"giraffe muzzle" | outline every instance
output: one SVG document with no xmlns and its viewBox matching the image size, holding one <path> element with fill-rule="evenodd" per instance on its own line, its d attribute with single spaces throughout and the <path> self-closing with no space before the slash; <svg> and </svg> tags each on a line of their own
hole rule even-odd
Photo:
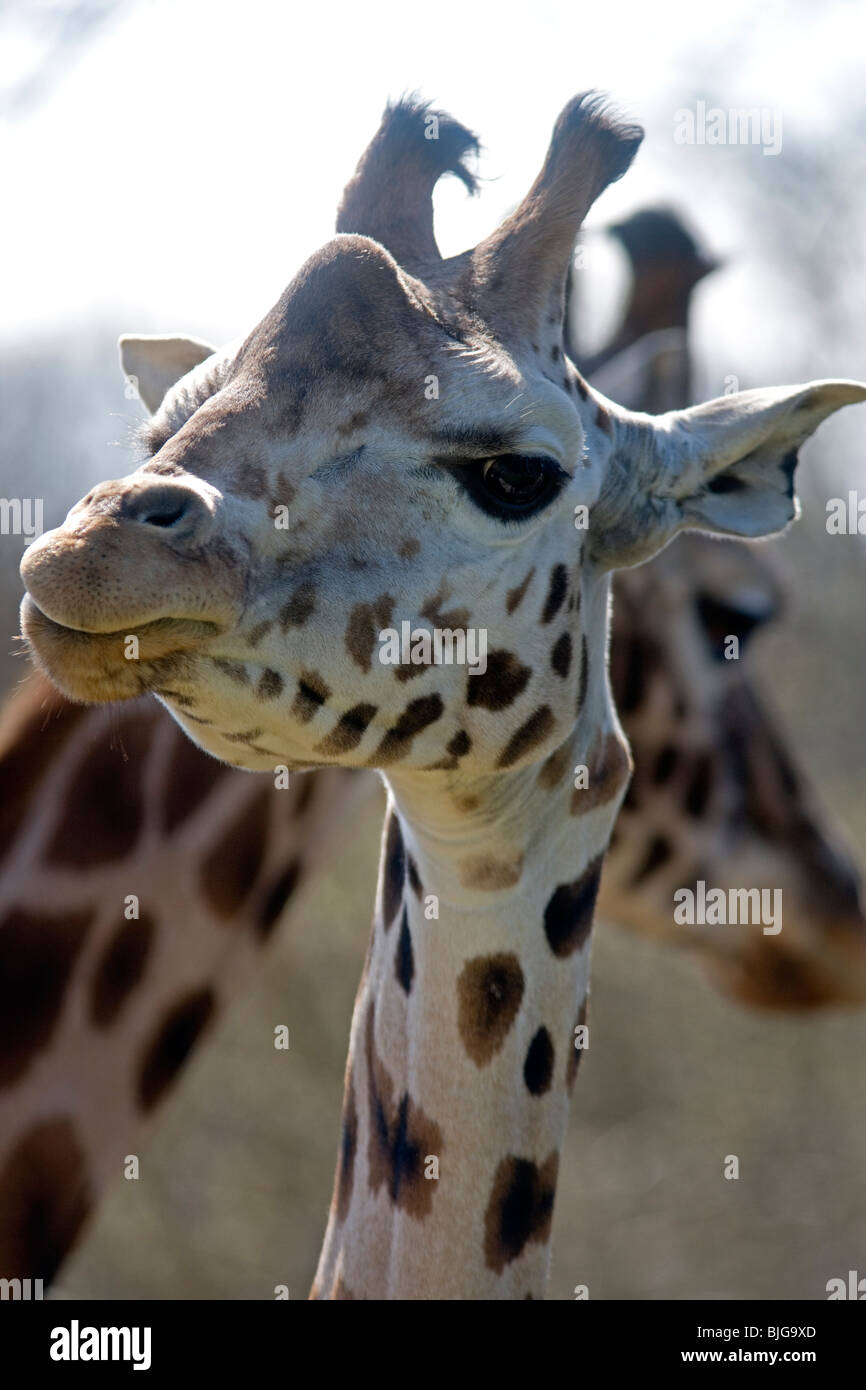
<svg viewBox="0 0 866 1390">
<path fill-rule="evenodd" d="M 104 635 L 167 619 L 209 623 L 222 630 L 236 622 L 242 606 L 243 570 L 236 553 L 221 535 L 218 493 L 212 487 L 135 475 L 117 482 L 101 484 L 71 510 L 62 526 L 44 534 L 24 552 L 20 570 L 25 587 L 38 609 L 55 624 L 79 632 Z"/>
</svg>

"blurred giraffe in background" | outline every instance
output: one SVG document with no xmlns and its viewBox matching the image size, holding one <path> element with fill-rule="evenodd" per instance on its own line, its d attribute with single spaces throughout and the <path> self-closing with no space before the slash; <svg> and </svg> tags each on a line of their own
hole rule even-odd
<svg viewBox="0 0 866 1390">
<path fill-rule="evenodd" d="M 772 549 L 692 534 L 645 565 L 616 575 L 610 673 L 615 701 L 631 744 L 635 767 L 607 855 L 600 908 L 604 917 L 659 940 L 683 945 L 683 929 L 675 926 L 668 907 L 677 887 L 703 881 L 726 889 L 744 884 L 783 888 L 786 929 L 776 938 L 738 929 L 696 928 L 690 940 L 716 984 L 745 1003 L 779 1008 L 862 1001 L 866 992 L 861 878 L 839 829 L 831 824 L 759 691 L 745 651 L 754 633 L 782 612 L 783 592 L 772 561 Z M 694 400 L 690 317 L 694 290 L 725 262 L 704 249 L 679 214 L 664 207 L 645 209 L 609 228 L 629 259 L 630 285 L 622 317 L 606 347 L 585 356 L 579 346 L 580 300 L 573 288 L 567 297 L 568 347 L 596 386 L 613 399 L 655 415 L 681 408 Z M 740 659 L 725 659 L 727 637 L 738 639 Z"/>
<path fill-rule="evenodd" d="M 287 792 L 211 759 L 190 743 L 163 709 L 150 699 L 110 712 L 71 705 L 35 676 L 8 707 L 0 746 L 0 1275 L 51 1278 L 90 1210 L 198 1042 L 239 989 L 278 922 L 304 917 L 297 889 L 321 862 L 352 809 L 377 792 L 378 780 L 333 769 L 303 777 Z M 719 661 L 720 642 L 731 631 L 741 637 L 773 614 L 777 593 L 770 573 L 752 549 L 685 536 L 646 567 L 617 576 L 611 663 L 614 692 L 637 768 L 602 875 L 598 914 L 658 939 L 697 949 L 725 989 L 749 1003 L 791 1007 L 862 1000 L 866 995 L 866 950 L 856 874 L 751 690 L 747 664 Z M 639 361 L 625 325 L 596 365 L 598 384 L 614 398 L 604 367 L 639 389 L 625 404 L 657 411 L 688 403 L 687 310 L 698 275 L 681 238 L 664 249 L 666 291 L 649 293 L 653 255 L 633 256 L 632 332 L 646 339 Z M 714 884 L 781 884 L 785 894 L 784 938 L 757 936 L 748 928 L 683 930 L 672 923 L 672 891 L 701 877 Z M 132 892 L 141 899 L 140 917 L 127 920 L 123 905 Z"/>
<path fill-rule="evenodd" d="M 693 294 L 698 285 L 724 263 L 701 247 L 679 213 L 662 207 L 644 209 L 607 229 L 625 251 L 630 273 L 630 285 L 621 318 L 606 344 L 594 353 L 582 352 L 579 339 L 580 303 L 576 291 L 580 274 L 572 270 L 566 304 L 566 336 L 568 353 L 601 389 L 634 408 L 658 415 L 693 400 L 692 371 L 689 325 Z"/>
</svg>

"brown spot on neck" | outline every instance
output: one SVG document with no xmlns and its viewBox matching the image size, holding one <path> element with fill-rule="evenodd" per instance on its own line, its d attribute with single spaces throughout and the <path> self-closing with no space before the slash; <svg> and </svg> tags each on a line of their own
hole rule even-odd
<svg viewBox="0 0 866 1390">
<path fill-rule="evenodd" d="M 164 1016 L 145 1054 L 138 1077 L 138 1099 L 140 1107 L 147 1112 L 154 1107 L 174 1080 L 212 1017 L 216 1002 L 214 993 L 209 987 L 191 991 Z"/>
<path fill-rule="evenodd" d="M 429 1215 L 438 1183 L 424 1179 L 425 1156 L 432 1154 L 441 1157 L 444 1145 L 441 1130 L 412 1099 L 407 1091 L 396 1101 L 394 1083 L 375 1048 L 375 1009 L 371 1002 L 366 1015 L 364 1058 L 367 1070 L 368 1118 L 369 1131 L 368 1150 L 368 1178 L 370 1189 L 374 1194 L 384 1187 L 394 1205 L 419 1220 Z"/>
<path fill-rule="evenodd" d="M 37 674 L 20 693 L 9 702 L 0 722 L 0 862 L 15 841 L 43 779 L 83 723 L 96 717 L 91 710 L 70 703 Z M 108 732 L 108 714 L 100 712 L 102 718 Z"/>
<path fill-rule="evenodd" d="M 554 1151 L 540 1167 L 530 1160 L 510 1155 L 502 1159 L 498 1166 L 485 1215 L 484 1253 L 486 1265 L 500 1275 L 507 1265 L 518 1257 L 529 1242 L 544 1243 L 549 1239 L 558 1173 L 558 1154 Z"/>
<path fill-rule="evenodd" d="M 16 1083 L 37 1055 L 50 1041 L 61 1014 L 73 966 L 95 915 L 88 910 L 58 914 L 11 909 L 0 923 L 0 1089 Z"/>
<path fill-rule="evenodd" d="M 524 1082 L 530 1094 L 537 1097 L 547 1093 L 551 1088 L 555 1062 L 555 1049 L 547 1028 L 542 1026 L 537 1030 L 530 1043 L 525 1059 L 523 1072 Z"/>
<path fill-rule="evenodd" d="M 143 976 L 152 947 L 155 933 L 155 922 L 146 912 L 138 919 L 122 921 L 107 946 L 97 967 L 93 980 L 90 999 L 90 1017 L 97 1027 L 107 1027 L 115 1021 L 129 996 Z"/>
<path fill-rule="evenodd" d="M 266 495 L 268 488 L 268 479 L 266 471 L 262 465 L 251 461 L 235 460 L 232 472 L 232 492 L 257 500 Z"/>
<path fill-rule="evenodd" d="M 213 911 L 224 920 L 235 916 L 254 888 L 265 857 L 272 787 L 263 787 L 251 803 L 245 803 L 221 840 L 211 850 L 201 867 L 201 882 L 206 897 Z"/>
<path fill-rule="evenodd" d="M 119 713 L 113 735 L 114 747 L 109 742 L 107 729 L 105 739 L 96 741 L 87 748 L 64 796 L 62 812 L 46 851 L 48 863 L 81 869 L 120 859 L 129 854 L 136 842 L 144 822 L 142 774 L 149 750 L 158 712 L 135 707 Z"/>
<path fill-rule="evenodd" d="M 548 902 L 544 916 L 544 931 L 551 949 L 557 958 L 567 958 L 584 945 L 590 934 L 604 855 L 602 853 L 590 862 L 582 874 L 572 882 L 558 886 Z"/>
<path fill-rule="evenodd" d="M 339 1221 L 344 1221 L 349 1211 L 353 1186 L 355 1159 L 358 1141 L 358 1118 L 354 1087 L 354 1079 L 350 1061 L 346 1076 L 343 1107 L 340 1148 L 335 1183 L 333 1204 Z"/>
<path fill-rule="evenodd" d="M 62 1116 L 35 1124 L 15 1145 L 0 1172 L 0 1269 L 4 1278 L 40 1279 L 49 1284 L 72 1246 L 89 1213 L 91 1198 L 83 1151 L 70 1120 Z"/>
<path fill-rule="evenodd" d="M 407 997 L 411 992 L 415 972 L 413 947 L 408 917 L 408 908 L 404 906 L 401 918 L 401 922 L 395 958 L 395 976 Z"/>
<path fill-rule="evenodd" d="M 483 891 L 493 891 L 514 886 L 520 879 L 522 873 L 524 858 L 522 852 L 507 860 L 498 859 L 489 854 L 473 855 L 467 856 L 459 861 L 458 868 L 461 883 L 465 887 Z"/>
<path fill-rule="evenodd" d="M 294 857 L 268 890 L 264 900 L 257 914 L 256 929 L 261 938 L 267 938 L 276 926 L 290 898 L 295 894 L 300 878 L 300 858 Z"/>
<path fill-rule="evenodd" d="M 367 429 L 370 423 L 370 411 L 362 409 L 356 411 L 345 421 L 338 426 L 337 430 L 337 434 L 344 437 L 366 429 Z"/>
<path fill-rule="evenodd" d="M 389 812 L 385 830 L 383 861 L 383 900 L 382 904 L 383 924 L 387 931 L 394 919 L 402 900 L 406 863 L 405 849 L 399 820 L 393 808 Z"/>
<path fill-rule="evenodd" d="M 517 1016 L 525 991 L 524 977 L 517 955 L 501 952 L 468 960 L 457 982 L 458 1028 L 467 1054 L 479 1069 L 486 1066 L 501 1048 Z"/>
<path fill-rule="evenodd" d="M 423 895 L 423 887 L 417 866 L 412 855 L 407 853 L 406 863 L 408 880 L 414 894 L 419 901 Z"/>
</svg>

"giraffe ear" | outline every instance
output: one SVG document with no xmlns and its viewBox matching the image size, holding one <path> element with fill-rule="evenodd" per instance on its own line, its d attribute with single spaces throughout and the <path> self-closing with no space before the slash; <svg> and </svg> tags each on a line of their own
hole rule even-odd
<svg viewBox="0 0 866 1390">
<path fill-rule="evenodd" d="M 122 368 L 127 380 L 131 381 L 149 413 L 154 414 L 161 404 L 167 391 L 190 370 L 215 352 L 216 348 L 201 340 L 180 336 L 136 336 L 124 335 L 119 338 L 118 344 Z"/>
<path fill-rule="evenodd" d="M 798 449 L 824 419 L 845 405 L 866 401 L 866 384 L 849 381 L 818 381 L 802 386 L 746 391 L 657 417 L 633 414 L 612 406 L 613 442 L 601 495 L 591 514 L 590 553 L 605 568 L 628 567 L 642 562 L 661 550 L 679 530 L 694 529 L 721 535 L 755 538 L 778 534 L 800 513 L 793 486 Z"/>
</svg>

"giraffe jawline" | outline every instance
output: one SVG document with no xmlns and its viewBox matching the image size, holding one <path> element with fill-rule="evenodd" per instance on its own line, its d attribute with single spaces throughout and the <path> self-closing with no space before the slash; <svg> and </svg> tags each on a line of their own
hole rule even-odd
<svg viewBox="0 0 866 1390">
<path fill-rule="evenodd" d="M 111 632 L 89 632 L 65 626 L 48 617 L 27 593 L 21 605 L 21 634 L 41 669 L 67 697 L 77 702 L 92 703 L 116 702 L 134 698 L 165 682 L 166 676 L 177 672 L 195 651 L 213 639 L 221 631 L 216 624 L 197 620 L 163 618 Z"/>
</svg>

